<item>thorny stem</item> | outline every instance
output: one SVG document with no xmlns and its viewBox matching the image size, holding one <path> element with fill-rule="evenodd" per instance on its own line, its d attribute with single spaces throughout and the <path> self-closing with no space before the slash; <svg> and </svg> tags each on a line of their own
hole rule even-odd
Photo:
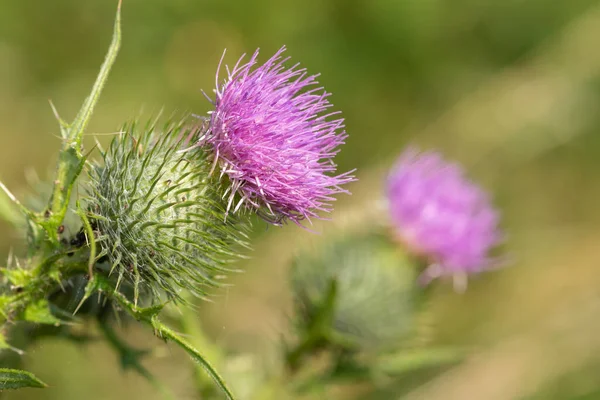
<svg viewBox="0 0 600 400">
<path fill-rule="evenodd" d="M 45 211 L 36 214 L 22 205 L 2 183 L 0 187 L 14 204 L 21 209 L 33 231 L 31 247 L 34 257 L 30 261 L 36 267 L 28 269 L 17 292 L 11 293 L 7 296 L 0 296 L 0 348 L 4 339 L 2 331 L 8 323 L 31 303 L 44 298 L 56 286 L 75 275 L 86 274 L 90 279 L 82 302 L 96 292 L 102 292 L 112 299 L 134 318 L 152 327 L 156 335 L 166 341 L 171 340 L 186 351 L 208 374 L 229 400 L 234 400 L 234 396 L 222 378 L 202 354 L 180 335 L 161 322 L 157 316 L 163 306 L 142 308 L 131 302 L 110 283 L 108 279 L 99 274 L 91 275 L 93 265 L 96 260 L 92 229 L 82 210 L 77 210 L 86 231 L 91 237 L 91 246 L 85 247 L 88 256 L 85 260 L 80 257 L 67 261 L 63 256 L 68 255 L 61 246 L 60 234 L 64 229 L 62 225 L 69 207 L 73 188 L 85 165 L 86 157 L 83 152 L 82 143 L 83 135 L 120 48 L 121 38 L 120 13 L 121 8 L 121 0 L 119 0 L 112 39 L 110 46 L 90 94 L 85 100 L 74 121 L 70 124 L 61 119 L 55 111 L 60 127 L 61 137 L 63 141 L 58 160 L 57 170 L 52 193 Z M 124 355 L 127 350 L 111 329 L 105 325 L 101 327 L 108 341 Z M 143 375 L 154 382 L 149 372 L 134 359 L 132 366 Z"/>
<path fill-rule="evenodd" d="M 105 318 L 98 318 L 98 325 L 109 345 L 111 345 L 119 355 L 122 367 L 125 369 L 129 368 L 133 369 L 142 376 L 164 395 L 165 399 L 173 400 L 175 399 L 174 395 L 169 391 L 169 389 L 158 380 L 141 364 L 140 359 L 147 352 L 142 350 L 138 350 L 131 347 L 123 341 L 119 337 L 110 324 Z"/>
<path fill-rule="evenodd" d="M 0 341 L 3 341 L 2 331 L 13 318 L 19 319 L 19 313 L 35 302 L 46 297 L 49 290 L 75 275 L 86 273 L 87 263 L 77 257 L 67 260 L 68 251 L 61 245 L 59 236 L 64 229 L 62 225 L 69 206 L 72 191 L 85 163 L 85 157 L 82 152 L 82 138 L 100 94 L 105 84 L 120 47 L 121 37 L 120 17 L 121 1 L 119 0 L 114 27 L 112 40 L 99 74 L 89 95 L 84 102 L 74 121 L 69 125 L 58 117 L 63 144 L 59 156 L 53 191 L 46 210 L 41 213 L 35 213 L 27 208 L 0 182 L 0 188 L 12 202 L 25 215 L 30 231 L 30 258 L 27 262 L 31 264 L 32 268 L 24 269 L 18 278 L 18 286 L 11 282 L 10 269 L 1 270 L 4 279 L 12 284 L 11 292 L 1 295 L 0 300 Z"/>
<path fill-rule="evenodd" d="M 21 310 L 27 307 L 27 305 L 45 297 L 56 287 L 61 286 L 62 282 L 72 277 L 86 272 L 87 250 L 78 254 L 73 255 L 68 260 L 66 257 L 67 253 L 57 253 L 41 261 L 36 267 L 32 269 L 33 273 L 27 276 L 26 281 L 24 285 L 12 288 L 15 293 L 10 297 L 10 301 L 2 304 L 0 308 L 0 330 L 4 324 L 10 324 L 13 317 L 19 314 Z M 49 278 L 49 267 L 59 267 L 54 271 L 58 274 Z"/>
<path fill-rule="evenodd" d="M 207 361 L 205 357 L 186 340 L 180 335 L 167 326 L 159 320 L 158 315 L 164 306 L 162 305 L 145 308 L 139 307 L 127 299 L 126 296 L 116 290 L 108 280 L 96 273 L 90 281 L 86 289 L 86 298 L 97 291 L 102 292 L 115 301 L 129 314 L 137 320 L 146 324 L 152 327 L 156 336 L 166 341 L 170 340 L 187 352 L 195 362 L 202 366 L 215 383 L 224 393 L 227 399 L 231 400 L 235 399 L 232 393 L 214 367 Z"/>
<path fill-rule="evenodd" d="M 207 356 L 216 364 L 220 364 L 223 360 L 224 356 L 220 347 L 216 346 L 212 340 L 206 336 L 197 314 L 194 312 L 194 308 L 190 307 L 186 307 L 181 310 L 181 327 L 182 331 L 193 343 L 196 348 L 202 348 Z M 194 369 L 195 385 L 198 393 L 202 398 L 207 397 L 215 392 L 215 387 L 204 372 L 202 366 L 197 364 Z"/>
<path fill-rule="evenodd" d="M 84 166 L 85 158 L 82 152 L 82 140 L 84 131 L 88 124 L 93 111 L 118 53 L 121 41 L 120 13 L 121 7 L 121 1 L 119 1 L 115 22 L 112 41 L 102 66 L 90 94 L 86 99 L 72 124 L 66 125 L 63 120 L 59 120 L 63 145 L 59 157 L 56 177 L 52 194 L 47 211 L 40 217 L 40 222 L 52 243 L 57 244 L 59 240 L 57 230 L 62 223 L 67 211 L 73 187 Z"/>
</svg>

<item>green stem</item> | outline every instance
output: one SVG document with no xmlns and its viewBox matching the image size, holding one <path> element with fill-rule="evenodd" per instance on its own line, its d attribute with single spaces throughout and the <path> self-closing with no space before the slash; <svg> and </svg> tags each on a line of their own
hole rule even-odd
<svg viewBox="0 0 600 400">
<path fill-rule="evenodd" d="M 68 131 L 68 135 L 67 140 L 74 145 L 81 146 L 82 139 L 84 131 L 88 124 L 93 111 L 108 77 L 110 71 L 116 59 L 121 43 L 121 19 L 120 15 L 121 7 L 121 0 L 119 0 L 113 31 L 112 41 L 106 56 L 91 92 L 84 102 L 74 121 Z"/>
<path fill-rule="evenodd" d="M 60 153 L 54 187 L 48 210 L 40 219 L 42 225 L 46 231 L 51 242 L 57 244 L 59 240 L 57 230 L 62 223 L 67 211 L 73 187 L 84 166 L 85 158 L 82 152 L 82 138 L 89 121 L 119 50 L 121 41 L 120 13 L 121 7 L 121 0 L 119 2 L 114 27 L 113 38 L 103 64 L 97 77 L 90 94 L 85 100 L 73 123 L 69 125 L 65 125 L 64 121 L 60 121 L 61 131 L 64 142 Z"/>
<path fill-rule="evenodd" d="M 137 320 L 145 323 L 149 325 L 154 329 L 155 335 L 167 341 L 170 340 L 187 352 L 195 362 L 202 366 L 215 383 L 224 393 L 229 400 L 234 400 L 235 398 L 233 394 L 227 386 L 223 379 L 205 357 L 186 340 L 181 336 L 159 320 L 158 315 L 163 307 L 162 305 L 153 307 L 143 308 L 138 307 L 130 301 L 121 293 L 115 290 L 110 282 L 99 274 L 95 274 L 86 288 L 86 298 L 96 291 L 101 291 L 113 299 L 127 312 Z"/>
<path fill-rule="evenodd" d="M 189 337 L 195 347 L 204 349 L 206 355 L 218 365 L 222 364 L 224 356 L 221 350 L 205 333 L 202 327 L 199 317 L 192 307 L 186 307 L 181 310 L 181 329 L 184 334 Z M 202 398 L 207 397 L 215 392 L 215 388 L 210 379 L 204 372 L 203 368 L 198 364 L 194 364 L 194 375 L 197 392 Z M 189 299 L 191 304 L 193 299 Z"/>
<path fill-rule="evenodd" d="M 231 400 L 234 400 L 234 396 L 227 386 L 223 379 L 214 368 L 199 351 L 194 348 L 190 343 L 174 331 L 165 325 L 155 317 L 153 320 L 152 325 L 159 336 L 167 340 L 171 340 L 176 343 L 187 352 L 196 363 L 205 369 L 205 370 L 215 382 L 219 388 L 223 390 L 227 398 Z"/>
<path fill-rule="evenodd" d="M 169 389 L 152 375 L 141 363 L 139 359 L 146 353 L 145 351 L 133 349 L 120 339 L 108 321 L 104 318 L 100 318 L 98 321 L 99 327 L 107 341 L 115 350 L 120 355 L 121 364 L 124 369 L 131 368 L 141 375 L 157 389 L 161 392 L 166 399 L 174 400 L 175 396 L 171 393 Z"/>
<path fill-rule="evenodd" d="M 85 212 L 80 208 L 78 203 L 77 208 L 77 213 L 80 217 L 85 231 L 87 235 L 88 243 L 90 250 L 90 254 L 88 264 L 88 273 L 90 277 L 93 275 L 93 268 L 96 261 L 96 254 L 97 250 L 96 247 L 95 234 Z"/>
</svg>

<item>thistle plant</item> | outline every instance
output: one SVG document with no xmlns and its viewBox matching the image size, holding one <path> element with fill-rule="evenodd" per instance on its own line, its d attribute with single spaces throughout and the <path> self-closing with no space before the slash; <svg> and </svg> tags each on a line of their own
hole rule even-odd
<svg viewBox="0 0 600 400">
<path fill-rule="evenodd" d="M 0 215 L 17 226 L 26 225 L 27 253 L 11 258 L 0 271 L 0 351 L 24 352 L 12 344 L 21 338 L 19 322 L 48 326 L 48 333 L 76 337 L 70 329 L 75 322 L 95 321 L 109 344 L 120 354 L 124 367 L 135 369 L 168 396 L 168 391 L 140 363 L 141 352 L 127 347 L 112 327 L 118 320 L 111 317 L 111 309 L 118 315 L 125 314 L 150 327 L 156 336 L 179 346 L 202 368 L 226 397 L 233 400 L 234 394 L 204 355 L 185 338 L 162 322 L 160 315 L 166 305 L 190 307 L 189 294 L 205 299 L 231 273 L 237 271 L 232 262 L 244 256 L 247 247 L 251 213 L 258 213 L 276 224 L 288 219 L 296 223 L 328 211 L 334 194 L 345 192 L 340 186 L 354 179 L 348 174 L 337 175 L 333 158 L 345 136 L 342 119 L 328 120 L 335 113 L 323 114 L 330 106 L 322 89 L 305 89 L 316 83 L 314 77 L 304 78 L 305 70 L 284 68 L 278 54 L 251 73 L 250 67 L 256 63 L 256 53 L 249 64 L 235 67 L 225 84 L 218 86 L 214 112 L 207 127 L 188 116 L 160 124 L 157 119 L 146 125 L 130 122 L 115 136 L 106 150 L 86 153 L 82 146 L 83 136 L 119 50 L 121 41 L 120 8 L 119 3 L 111 45 L 92 90 L 73 122 L 68 123 L 58 116 L 62 143 L 50 198 L 40 212 L 29 209 L 1 183 L 7 202 L 0 203 Z M 46 386 L 40 379 L 25 371 L 0 367 L 0 390 Z M 64 227 L 67 215 L 76 217 L 75 233 Z M 21 213 L 26 223 L 13 215 L 15 210 Z"/>
<path fill-rule="evenodd" d="M 412 317 L 413 310 L 416 306 L 416 292 L 414 284 L 414 271 L 407 260 L 403 260 L 402 251 L 383 236 L 375 233 L 353 235 L 343 235 L 339 238 L 332 238 L 314 252 L 296 257 L 292 269 L 292 291 L 295 297 L 302 326 L 307 327 L 312 325 L 327 306 L 331 325 L 323 334 L 322 340 L 328 337 L 333 341 L 350 348 L 384 347 L 397 343 L 398 339 L 408 334 L 413 324 Z"/>
<path fill-rule="evenodd" d="M 205 299 L 239 269 L 234 262 L 249 255 L 251 218 L 256 214 L 275 226 L 290 222 L 303 227 L 331 212 L 337 194 L 349 193 L 345 186 L 355 180 L 352 171 L 338 173 L 335 158 L 347 136 L 343 119 L 329 101 L 330 94 L 299 64 L 289 66 L 284 47 L 260 65 L 258 49 L 246 62 L 243 56 L 221 77 L 222 58 L 217 68 L 213 107 L 207 118 L 190 115 L 164 121 L 159 117 L 146 124 L 128 121 L 106 148 L 85 152 L 81 141 L 120 48 L 121 34 L 119 3 L 111 45 L 89 96 L 71 124 L 57 116 L 62 144 L 50 196 L 41 208 L 30 209 L 1 183 L 0 216 L 26 232 L 27 246 L 25 253 L 10 256 L 0 272 L 0 390 L 46 386 L 39 378 L 21 369 L 6 368 L 5 354 L 22 355 L 28 342 L 45 335 L 59 335 L 83 342 L 91 340 L 72 329 L 75 324 L 96 324 L 106 341 L 120 356 L 123 367 L 136 370 L 167 397 L 173 396 L 141 363 L 142 351 L 130 347 L 120 338 L 115 326 L 124 315 L 149 327 L 157 337 L 182 347 L 202 370 L 197 385 L 201 398 L 235 398 L 233 391 L 204 354 L 210 354 L 220 366 L 232 367 L 232 353 L 213 344 L 190 320 L 196 316 L 197 299 Z M 423 332 L 429 288 L 421 285 L 439 277 L 452 277 L 457 287 L 464 288 L 467 276 L 499 265 L 495 250 L 502 240 L 499 215 L 484 190 L 466 178 L 462 168 L 443 159 L 439 154 L 408 149 L 388 174 L 385 197 L 388 207 L 383 221 L 371 221 L 359 231 L 340 232 L 320 239 L 312 250 L 300 251 L 292 260 L 290 286 L 294 298 L 293 331 L 279 348 L 277 370 L 258 370 L 253 366 L 241 369 L 247 385 L 236 392 L 259 399 L 267 385 L 283 388 L 287 396 L 276 394 L 273 398 L 292 398 L 299 390 L 349 378 L 375 388 L 417 369 L 442 366 L 462 359 L 461 349 L 434 347 Z M 178 332 L 163 322 L 166 313 L 187 335 Z M 257 354 L 246 357 L 256 363 Z"/>
<path fill-rule="evenodd" d="M 498 266 L 498 257 L 492 254 L 502 238 L 499 226 L 499 217 L 488 196 L 480 187 L 466 178 L 462 168 L 446 161 L 436 152 L 418 152 L 410 147 L 404 152 L 388 174 L 384 196 L 388 205 L 380 220 L 335 233 L 295 256 L 291 269 L 291 288 L 295 306 L 292 320 L 295 335 L 285 343 L 282 359 L 287 372 L 286 379 L 302 390 L 321 391 L 321 398 L 328 397 L 327 385 L 362 382 L 367 395 L 359 398 L 369 399 L 377 393 L 383 398 L 399 395 L 394 383 L 410 374 L 422 372 L 433 373 L 442 367 L 462 361 L 466 350 L 457 346 L 437 345 L 432 341 L 432 330 L 436 328 L 428 311 L 432 291 L 422 285 L 437 277 L 451 277 L 460 290 L 464 287 L 466 276 Z"/>
</svg>

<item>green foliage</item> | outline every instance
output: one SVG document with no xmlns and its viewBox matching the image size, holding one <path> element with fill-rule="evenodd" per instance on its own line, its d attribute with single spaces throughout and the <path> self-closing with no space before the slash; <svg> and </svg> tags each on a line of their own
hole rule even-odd
<svg viewBox="0 0 600 400">
<path fill-rule="evenodd" d="M 81 309 L 85 301 L 92 298 L 99 300 L 101 292 L 136 319 L 150 326 L 161 339 L 173 341 L 191 355 L 195 361 L 201 364 L 230 400 L 233 396 L 217 372 L 192 345 L 157 319 L 162 307 L 159 296 L 163 290 L 170 298 L 179 298 L 179 289 L 185 288 L 202 297 L 205 286 L 216 286 L 222 274 L 229 271 L 223 264 L 238 255 L 231 246 L 245 244 L 245 226 L 226 216 L 220 187 L 210 175 L 210 164 L 205 155 L 198 150 L 179 152 L 182 143 L 193 131 L 186 131 L 181 124 L 168 126 L 162 133 L 150 126 L 137 136 L 134 124 L 103 153 L 104 164 L 91 167 L 91 198 L 88 204 L 93 219 L 76 203 L 76 214 L 83 228 L 70 240 L 64 238 L 65 220 L 72 198 L 73 190 L 87 162 L 82 146 L 83 135 L 120 47 L 121 36 L 119 3 L 111 45 L 94 85 L 73 122 L 69 125 L 55 113 L 60 125 L 62 144 L 51 197 L 43 210 L 33 211 L 21 204 L 2 183 L 0 187 L 15 209 L 19 209 L 26 217 L 29 229 L 28 256 L 21 262 L 11 258 L 8 267 L 0 269 L 0 350 L 9 349 L 22 353 L 7 342 L 6 333 L 18 320 L 42 325 L 38 332 L 61 334 L 75 340 L 82 337 L 62 328 L 66 326 L 55 316 L 68 314 L 50 301 L 67 297 L 68 288 L 80 285 L 82 279 L 89 279 L 76 312 Z M 168 397 L 168 392 L 139 362 L 142 353 L 123 344 L 109 326 L 101 325 L 107 341 L 119 352 L 123 368 L 132 368 L 144 376 Z M 29 372 L 0 368 L 0 390 L 46 386 Z M 151 301 L 159 304 L 146 308 L 137 307 L 141 280 L 154 296 Z M 118 290 L 123 277 L 134 284 L 136 304 L 131 303 L 126 295 Z M 105 303 L 94 316 L 104 323 Z M 118 272 L 116 282 L 106 278 L 114 269 Z M 100 265 L 106 255 L 112 264 L 107 268 Z M 76 299 L 81 297 L 75 289 L 68 293 Z M 97 254 L 96 242 L 103 251 Z"/>
<path fill-rule="evenodd" d="M 48 301 L 45 299 L 41 299 L 27 305 L 24 311 L 23 319 L 30 322 L 43 324 L 58 325 L 60 324 L 60 320 L 51 313 Z"/>
<path fill-rule="evenodd" d="M 430 311 L 442 324 L 433 334 L 442 343 L 478 344 L 475 368 L 460 368 L 429 386 L 431 375 L 418 377 L 406 371 L 432 357 L 407 350 L 381 360 L 381 370 L 404 375 L 404 390 L 422 385 L 441 388 L 434 393 L 419 391 L 408 398 L 442 399 L 453 396 L 458 398 L 599 399 L 597 365 L 576 366 L 598 356 L 597 310 L 584 321 L 574 318 L 583 306 L 597 304 L 599 194 L 598 175 L 600 161 L 598 59 L 595 47 L 600 25 L 598 0 L 473 1 L 407 0 L 281 2 L 272 0 L 196 1 L 125 2 L 127 46 L 107 94 L 109 99 L 95 115 L 94 131 L 111 132 L 141 100 L 147 109 L 170 103 L 199 113 L 210 105 L 198 98 L 198 88 L 211 89 L 217 59 L 223 47 L 229 48 L 225 63 L 257 45 L 271 52 L 286 42 L 305 67 L 320 70 L 337 106 L 344 112 L 350 136 L 344 150 L 336 157 L 341 169 L 360 168 L 362 194 L 342 201 L 360 210 L 365 196 L 376 196 L 383 177 L 374 172 L 390 162 L 405 142 L 437 147 L 470 164 L 490 189 L 498 191 L 517 265 L 472 281 L 466 294 L 456 295 L 446 284 L 436 283 Z M 1 90 L 4 178 L 18 186 L 23 160 L 42 171 L 50 155 L 44 148 L 60 142 L 50 129 L 45 101 L 50 96 L 68 108 L 82 92 L 81 82 L 89 81 L 109 27 L 101 21 L 113 11 L 115 0 L 28 2 L 5 0 L 1 4 L 0 84 Z M 221 344 L 260 351 L 259 359 L 270 351 L 253 341 L 276 343 L 266 332 L 279 331 L 284 295 L 280 281 L 283 256 L 307 234 L 287 230 L 283 239 L 271 229 L 248 279 L 236 283 L 236 291 L 213 306 L 201 303 L 210 316 L 209 329 Z M 27 391 L 8 395 L 9 399 L 74 398 L 138 398 L 145 389 L 130 377 L 113 381 L 115 370 L 109 350 L 95 355 L 93 368 L 85 357 L 68 360 L 60 346 L 45 346 L 42 352 L 31 352 L 38 370 L 55 371 L 59 381 L 65 367 L 71 372 L 51 391 Z M 176 357 L 155 361 L 144 357 L 149 369 L 163 372 L 158 378 L 182 384 L 180 390 L 190 389 L 185 367 Z M 316 394 L 311 399 L 401 399 L 399 386 L 380 395 L 356 396 L 360 389 Z M 78 303 L 80 288 L 67 285 L 65 294 L 54 284 L 64 301 L 60 307 Z M 94 294 L 78 312 L 79 317 L 90 307 L 112 308 L 111 302 Z M 561 330 L 545 342 L 537 337 L 555 315 Z M 8 289 L 0 300 L 0 312 L 21 295 Z M 505 340 L 509 351 L 487 353 L 485 348 Z M 189 332 L 191 342 L 214 362 L 216 358 Z M 236 390 L 243 399 L 284 399 L 280 395 L 247 396 Z M 39 260 L 21 259 L 23 268 L 34 268 Z M 54 326 L 29 327 L 28 336 Z M 135 343 L 141 333 L 135 329 L 125 337 Z M 34 212 L 46 211 L 48 195 Z M 257 376 L 255 363 L 243 377 Z M 68 241 L 80 226 L 70 230 L 65 220 Z M 237 390 L 240 380 L 225 373 Z M 520 332 L 532 333 L 530 340 L 521 340 Z M 568 382 L 559 375 L 573 369 Z M 12 233 L 5 229 L 3 249 Z M 24 220 L 12 211 L 4 217 Z M 483 377 L 493 377 L 496 384 L 488 385 Z M 87 282 L 85 268 L 77 278 Z M 569 337 L 571 346 L 565 346 L 560 339 Z M 334 220 L 346 217 L 345 213 L 335 213 Z M 8 333 L 16 340 L 11 321 Z M 64 117 L 78 111 L 66 108 Z M 329 310 L 324 300 L 318 310 Z"/>
<path fill-rule="evenodd" d="M 242 222 L 235 216 L 227 215 L 223 195 L 224 189 L 217 177 L 211 174 L 211 161 L 202 149 L 180 150 L 196 137 L 196 132 L 186 127 L 183 122 L 167 124 L 161 131 L 153 124 L 140 129 L 135 123 L 125 127 L 123 134 L 113 140 L 107 151 L 103 153 L 103 164 L 94 166 L 90 172 L 90 193 L 88 204 L 93 225 L 98 232 L 97 241 L 102 250 L 100 254 L 107 255 L 119 285 L 123 278 L 134 285 L 137 301 L 140 290 L 147 289 L 157 298 L 164 292 L 169 298 L 182 299 L 179 290 L 183 288 L 201 297 L 206 295 L 206 288 L 218 286 L 225 274 L 233 271 L 225 265 L 238 257 L 238 248 L 246 246 L 248 224 Z"/>
<path fill-rule="evenodd" d="M 25 371 L 5 368 L 0 368 L 0 392 L 4 390 L 26 388 L 44 388 L 48 386 L 36 377 L 31 373 Z"/>
<path fill-rule="evenodd" d="M 110 71 L 115 61 L 120 48 L 121 40 L 121 2 L 119 1 L 113 32 L 113 37 L 104 61 L 90 94 L 85 100 L 74 121 L 70 124 L 65 123 L 56 113 L 60 126 L 61 135 L 63 140 L 63 147 L 60 153 L 54 188 L 48 210 L 44 213 L 43 218 L 38 218 L 38 222 L 45 230 L 51 242 L 58 243 L 58 232 L 67 212 L 73 188 L 85 164 L 85 157 L 82 153 L 82 142 L 84 131 L 88 124 L 96 104 L 105 85 Z"/>
<path fill-rule="evenodd" d="M 3 270 L 3 274 L 7 281 L 7 283 L 14 287 L 23 287 L 27 285 L 32 279 L 33 275 L 33 271 L 28 270 L 20 268 L 7 268 Z"/>
<path fill-rule="evenodd" d="M 399 246 L 379 231 L 366 229 L 356 233 L 339 233 L 309 251 L 301 252 L 293 261 L 292 286 L 296 307 L 295 323 L 297 339 L 285 349 L 285 363 L 294 378 L 290 382 L 293 390 L 302 394 L 317 393 L 317 398 L 324 398 L 331 386 L 361 383 L 366 399 L 378 392 L 397 395 L 396 383 L 413 374 L 434 374 L 444 367 L 462 361 L 466 353 L 462 348 L 429 346 L 430 337 L 426 332 L 428 314 L 424 308 L 430 293 L 418 285 L 417 278 L 420 268 L 417 262 L 403 253 Z"/>
</svg>

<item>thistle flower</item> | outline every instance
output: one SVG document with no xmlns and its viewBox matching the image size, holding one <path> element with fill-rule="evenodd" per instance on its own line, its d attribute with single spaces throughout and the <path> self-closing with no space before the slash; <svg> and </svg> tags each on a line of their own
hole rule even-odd
<svg viewBox="0 0 600 400">
<path fill-rule="evenodd" d="M 269 222 L 278 225 L 287 219 L 299 224 L 304 219 L 319 218 L 318 212 L 330 212 L 334 194 L 349 193 L 340 186 L 355 179 L 348 173 L 335 175 L 337 166 L 332 160 L 346 137 L 343 119 L 337 117 L 340 112 L 327 112 L 332 106 L 327 99 L 329 94 L 318 86 L 317 75 L 308 76 L 306 70 L 295 65 L 290 68 L 283 67 L 288 58 L 281 58 L 285 48 L 281 49 L 264 64 L 256 68 L 258 49 L 246 64 L 242 63 L 243 56 L 231 70 L 227 67 L 227 78 L 223 84 L 219 84 L 220 63 L 217 73 L 215 108 L 211 113 L 208 129 L 198 144 L 212 147 L 214 162 L 229 179 L 231 186 L 228 196 L 228 210 L 236 211 L 243 206 L 254 210 Z"/>
<path fill-rule="evenodd" d="M 403 243 L 414 253 L 425 256 L 430 263 L 422 278 L 427 281 L 439 276 L 454 276 L 456 284 L 464 285 L 468 274 L 480 272 L 496 264 L 496 260 L 490 257 L 490 251 L 501 241 L 502 235 L 498 228 L 499 216 L 491 204 L 487 194 L 480 188 L 465 177 L 463 171 L 458 165 L 446 162 L 439 154 L 432 152 L 419 153 L 414 149 L 409 149 L 402 154 L 387 180 L 387 195 L 391 220 L 397 237 Z"/>
<path fill-rule="evenodd" d="M 113 140 L 108 150 L 103 153 L 104 163 L 93 167 L 91 173 L 89 208 L 93 214 L 93 221 L 99 234 L 98 241 L 104 254 L 108 256 L 112 272 L 116 273 L 119 282 L 124 279 L 133 284 L 137 297 L 140 288 L 147 289 L 155 296 L 166 294 L 169 298 L 181 299 L 178 289 L 186 289 L 199 296 L 205 296 L 207 288 L 218 285 L 224 274 L 231 271 L 225 264 L 237 257 L 236 247 L 246 246 L 246 225 L 235 218 L 225 218 L 226 205 L 222 199 L 219 179 L 210 176 L 211 161 L 202 149 L 185 152 L 179 151 L 183 143 L 191 134 L 180 125 L 170 124 L 161 133 L 148 126 L 140 133 L 135 125 L 127 126 L 124 134 Z"/>
</svg>

